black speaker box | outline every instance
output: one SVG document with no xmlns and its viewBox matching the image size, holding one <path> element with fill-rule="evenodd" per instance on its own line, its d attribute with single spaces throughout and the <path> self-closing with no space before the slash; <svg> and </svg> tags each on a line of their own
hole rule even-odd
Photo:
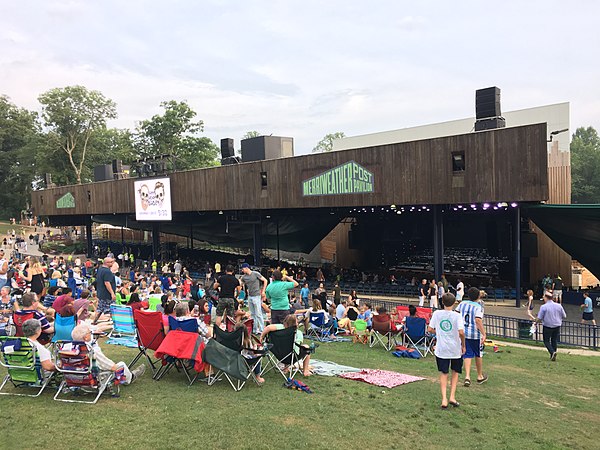
<svg viewBox="0 0 600 450">
<path fill-rule="evenodd" d="M 94 182 L 113 180 L 113 168 L 111 163 L 106 165 L 100 165 L 94 167 Z"/>
<path fill-rule="evenodd" d="M 489 87 L 491 88 L 480 89 L 476 91 L 476 119 L 482 119 L 501 116 L 500 99 L 500 89 L 496 87 Z"/>
<path fill-rule="evenodd" d="M 221 151 L 222 159 L 224 159 L 232 157 L 235 155 L 234 146 L 234 140 L 230 138 L 223 138 L 225 139 L 221 139 Z"/>
<path fill-rule="evenodd" d="M 504 118 L 500 117 L 494 117 L 496 118 L 484 119 L 476 120 L 475 125 L 475 131 L 481 131 L 500 128 L 504 128 L 506 126 L 506 122 Z"/>
</svg>

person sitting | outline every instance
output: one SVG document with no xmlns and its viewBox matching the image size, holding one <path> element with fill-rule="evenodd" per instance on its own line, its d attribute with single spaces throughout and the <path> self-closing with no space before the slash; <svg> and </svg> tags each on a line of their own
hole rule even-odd
<svg viewBox="0 0 600 450">
<path fill-rule="evenodd" d="M 175 317 L 176 321 L 182 321 L 194 318 L 190 315 L 189 306 L 187 302 L 178 302 L 174 309 Z M 212 336 L 211 332 L 203 320 L 196 318 L 198 325 L 198 332 L 203 339 L 205 344 Z"/>
<path fill-rule="evenodd" d="M 417 310 L 416 306 L 412 305 L 409 305 L 408 309 L 409 313 L 409 316 L 407 317 L 417 317 Z M 399 330 L 405 328 L 406 324 L 406 320 L 407 316 L 404 316 L 402 319 Z"/>
<path fill-rule="evenodd" d="M 311 307 L 304 311 L 305 313 L 305 330 L 307 330 L 309 326 L 314 326 L 310 322 L 310 313 L 317 313 L 324 312 L 324 323 L 326 327 L 331 326 L 332 319 L 328 312 L 323 309 L 320 300 L 316 299 L 313 299 Z"/>
<path fill-rule="evenodd" d="M 38 339 L 42 333 L 42 326 L 40 320 L 36 319 L 30 319 L 23 322 L 22 328 L 23 336 L 27 338 L 29 342 L 35 350 L 44 371 L 51 372 L 57 370 L 52 360 L 51 352 L 38 341 Z"/>
<path fill-rule="evenodd" d="M 128 303 L 127 301 L 127 306 L 131 307 L 133 311 L 134 310 L 140 310 L 144 309 L 143 307 L 143 303 L 140 298 L 138 292 L 133 292 L 135 293 L 130 294 L 130 297 Z"/>
<path fill-rule="evenodd" d="M 336 319 L 339 321 L 343 319 L 344 318 L 344 314 L 346 310 L 347 302 L 345 299 L 342 299 L 338 305 L 336 306 L 335 315 Z"/>
<path fill-rule="evenodd" d="M 38 311 L 39 304 L 37 294 L 30 292 L 23 295 L 21 299 L 21 309 L 13 313 L 16 315 L 26 315 L 33 312 L 33 318 L 39 320 L 40 322 L 42 332 L 40 337 L 42 342 L 49 342 L 51 336 L 54 332 L 54 327 L 49 323 L 44 314 Z"/>
<path fill-rule="evenodd" d="M 365 320 L 367 323 L 367 328 L 371 330 L 372 324 L 372 318 L 371 305 L 368 303 L 362 303 L 364 304 L 360 305 L 359 312 L 357 319 Z"/>
<path fill-rule="evenodd" d="M 307 377 L 312 375 L 309 369 L 310 357 L 311 352 L 308 345 L 303 344 L 304 337 L 302 332 L 298 327 L 298 323 L 295 314 L 289 314 L 284 320 L 282 324 L 272 324 L 265 327 L 261 335 L 260 340 L 261 344 L 270 332 L 292 327 L 296 329 L 296 333 L 294 341 L 294 353 L 300 358 L 304 357 L 303 368 L 303 375 Z"/>
<path fill-rule="evenodd" d="M 93 341 L 92 330 L 90 326 L 86 324 L 78 324 L 73 330 L 71 334 L 73 340 L 86 343 L 87 347 L 93 350 L 97 366 L 100 371 L 100 376 L 112 372 L 116 372 L 120 369 L 124 370 L 125 381 L 121 384 L 130 384 L 143 375 L 145 371 L 145 365 L 142 364 L 131 372 L 124 362 L 115 363 L 104 354 L 97 341 Z"/>
<path fill-rule="evenodd" d="M 46 294 L 43 299 L 43 306 L 47 308 L 51 307 L 61 289 L 57 286 L 51 286 Z"/>
<path fill-rule="evenodd" d="M 52 308 L 60 314 L 60 312 L 64 306 L 73 301 L 72 294 L 72 290 L 69 288 L 64 288 L 60 290 L 60 295 L 58 295 L 52 304 Z"/>
<path fill-rule="evenodd" d="M 358 318 L 359 312 L 355 305 L 353 300 L 348 300 L 342 319 L 338 319 L 338 329 L 343 329 L 351 331 L 351 326 L 352 322 Z"/>
</svg>

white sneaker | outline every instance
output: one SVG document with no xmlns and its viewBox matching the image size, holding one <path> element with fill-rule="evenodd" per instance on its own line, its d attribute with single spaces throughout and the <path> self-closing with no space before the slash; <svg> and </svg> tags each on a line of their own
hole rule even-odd
<svg viewBox="0 0 600 450">
<path fill-rule="evenodd" d="M 146 366 L 143 364 L 137 368 L 132 371 L 132 382 L 139 378 L 140 377 L 144 374 L 146 370 Z"/>
</svg>

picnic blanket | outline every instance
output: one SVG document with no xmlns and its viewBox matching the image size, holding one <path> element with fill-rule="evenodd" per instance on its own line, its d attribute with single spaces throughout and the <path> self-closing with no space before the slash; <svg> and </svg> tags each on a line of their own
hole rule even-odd
<svg viewBox="0 0 600 450">
<path fill-rule="evenodd" d="M 313 340 L 324 343 L 335 342 L 351 342 L 352 340 L 351 338 L 335 336 L 336 335 L 325 336 L 321 338 L 318 338 L 314 336 L 310 335 L 304 335 L 305 338 Z"/>
<path fill-rule="evenodd" d="M 333 362 L 327 361 L 316 360 L 311 358 L 310 363 L 313 373 L 317 375 L 326 376 L 335 376 L 339 375 L 343 373 L 355 372 L 359 372 L 363 369 L 347 366 L 341 365 Z"/>
<path fill-rule="evenodd" d="M 373 385 L 390 388 L 417 381 L 425 380 L 425 378 L 402 374 L 397 372 L 371 369 L 364 369 L 359 372 L 353 372 L 340 374 L 339 376 L 343 378 L 365 382 Z"/>
<path fill-rule="evenodd" d="M 132 336 L 124 336 L 122 337 L 114 337 L 110 338 L 105 342 L 108 344 L 125 346 L 131 348 L 138 348 L 138 345 L 136 337 Z"/>
</svg>

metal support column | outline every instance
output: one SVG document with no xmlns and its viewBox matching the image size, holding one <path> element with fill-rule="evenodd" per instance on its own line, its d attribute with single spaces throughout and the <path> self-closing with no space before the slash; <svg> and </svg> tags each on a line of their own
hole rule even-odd
<svg viewBox="0 0 600 450">
<path fill-rule="evenodd" d="M 160 223 L 152 223 L 152 256 L 154 260 L 159 261 L 160 259 Z"/>
<path fill-rule="evenodd" d="M 90 216 L 86 222 L 85 228 L 86 232 L 86 253 L 88 258 L 92 258 L 93 254 L 92 237 L 92 221 Z"/>
<path fill-rule="evenodd" d="M 193 225 L 190 225 L 190 244 L 189 248 L 193 249 L 194 247 L 194 238 L 193 229 Z"/>
<path fill-rule="evenodd" d="M 280 245 L 279 226 L 279 218 L 277 218 L 276 225 L 276 236 L 277 254 L 277 261 L 280 262 Z"/>
<path fill-rule="evenodd" d="M 434 277 L 436 281 L 441 280 L 441 277 L 444 272 L 444 261 L 443 226 L 442 209 L 441 205 L 433 205 L 433 229 L 434 267 Z"/>
<path fill-rule="evenodd" d="M 262 223 L 255 223 L 251 226 L 253 226 L 253 246 L 254 266 L 260 266 L 262 262 Z"/>
<path fill-rule="evenodd" d="M 515 281 L 516 299 L 515 306 L 519 309 L 521 300 L 521 243 L 520 220 L 521 222 L 520 206 L 517 206 L 514 210 L 514 218 L 512 230 L 513 232 L 513 250 L 514 254 L 513 256 L 515 263 Z"/>
</svg>

